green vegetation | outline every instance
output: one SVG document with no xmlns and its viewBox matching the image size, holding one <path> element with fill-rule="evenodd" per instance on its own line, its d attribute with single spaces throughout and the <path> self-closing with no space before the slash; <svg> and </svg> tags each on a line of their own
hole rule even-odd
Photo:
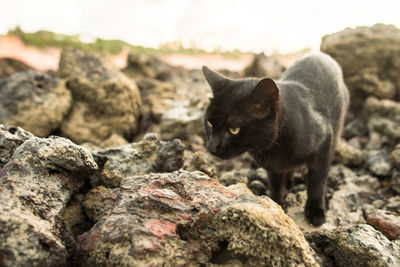
<svg viewBox="0 0 400 267">
<path fill-rule="evenodd" d="M 121 40 L 106 40 L 98 38 L 90 43 L 82 42 L 79 35 L 68 35 L 60 34 L 49 31 L 39 31 L 32 33 L 25 32 L 18 26 L 8 31 L 8 35 L 18 36 L 25 44 L 35 46 L 39 48 L 54 47 L 60 48 L 73 47 L 78 47 L 87 52 L 96 52 L 112 54 L 116 54 L 122 51 L 126 46 L 132 53 L 143 54 L 170 54 L 174 53 L 194 55 L 195 54 L 202 54 L 211 53 L 196 47 L 194 45 L 189 48 L 183 46 L 181 42 L 177 42 L 162 44 L 159 49 L 133 45 Z M 221 51 L 217 48 L 212 54 L 221 54 L 227 57 L 236 58 L 245 53 L 239 50 L 229 51 Z"/>
</svg>

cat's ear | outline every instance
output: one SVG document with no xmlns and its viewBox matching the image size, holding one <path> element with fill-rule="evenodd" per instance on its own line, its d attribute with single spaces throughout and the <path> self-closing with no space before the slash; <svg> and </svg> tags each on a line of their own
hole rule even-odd
<svg viewBox="0 0 400 267">
<path fill-rule="evenodd" d="M 202 69 L 204 75 L 213 92 L 214 96 L 220 95 L 222 92 L 223 84 L 229 80 L 222 75 L 212 70 L 206 66 L 203 66 Z"/>
<path fill-rule="evenodd" d="M 276 113 L 279 103 L 279 90 L 277 86 L 273 80 L 268 78 L 264 78 L 258 83 L 253 90 L 244 100 L 246 108 L 250 116 L 254 118 L 260 119 L 265 118 L 272 114 L 272 113 Z"/>
</svg>

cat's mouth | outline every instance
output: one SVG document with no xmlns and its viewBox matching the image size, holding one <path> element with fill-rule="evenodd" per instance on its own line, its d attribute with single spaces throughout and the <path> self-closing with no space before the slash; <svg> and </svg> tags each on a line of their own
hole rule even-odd
<svg viewBox="0 0 400 267">
<path fill-rule="evenodd" d="M 209 150 L 210 153 L 215 156 L 219 158 L 224 160 L 231 159 L 240 155 L 247 151 L 247 150 L 242 149 L 244 150 L 228 151 L 222 151 L 212 152 Z"/>
</svg>

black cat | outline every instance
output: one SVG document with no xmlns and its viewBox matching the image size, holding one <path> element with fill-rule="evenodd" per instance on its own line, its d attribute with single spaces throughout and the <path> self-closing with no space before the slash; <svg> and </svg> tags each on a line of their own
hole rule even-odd
<svg viewBox="0 0 400 267">
<path fill-rule="evenodd" d="M 304 56 L 300 59 L 284 73 L 279 81 L 275 82 L 269 78 L 259 79 L 254 78 L 234 80 L 228 79 L 203 65 L 203 72 L 205 77 L 212 89 L 214 95 L 211 99 L 205 115 L 206 145 L 209 151 L 214 155 L 223 159 L 229 159 L 247 151 L 251 154 L 258 164 L 268 170 L 272 199 L 281 205 L 284 200 L 286 182 L 293 174 L 294 168 L 302 164 L 306 164 L 309 170 L 308 175 L 307 202 L 305 208 L 305 214 L 308 220 L 314 225 L 320 225 L 325 222 L 327 176 L 337 140 L 340 134 L 349 101 L 349 94 L 343 79 L 341 68 L 330 56 L 322 53 L 313 53 Z"/>
</svg>

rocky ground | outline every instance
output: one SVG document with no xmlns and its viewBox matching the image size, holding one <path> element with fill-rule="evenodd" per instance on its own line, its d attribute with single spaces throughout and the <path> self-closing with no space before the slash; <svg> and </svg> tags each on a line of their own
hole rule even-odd
<svg viewBox="0 0 400 267">
<path fill-rule="evenodd" d="M 342 67 L 352 98 L 341 141 L 338 146 L 329 176 L 329 209 L 326 223 L 319 227 L 313 227 L 306 222 L 303 213 L 306 194 L 306 169 L 300 168 L 289 185 L 285 210 L 269 199 L 268 175 L 246 154 L 229 161 L 219 160 L 208 154 L 203 145 L 203 113 L 211 93 L 200 71 L 171 66 L 155 57 L 129 55 L 126 69 L 118 70 L 105 57 L 67 48 L 62 53 L 57 72 L 42 72 L 10 59 L 0 61 L 0 223 L 0 266 L 325 266 L 400 266 L 400 30 L 387 25 L 349 29 L 324 37 L 320 49 L 335 58 Z M 242 72 L 220 70 L 229 77 L 258 76 L 279 77 L 285 68 L 272 58 L 261 54 Z"/>
</svg>

